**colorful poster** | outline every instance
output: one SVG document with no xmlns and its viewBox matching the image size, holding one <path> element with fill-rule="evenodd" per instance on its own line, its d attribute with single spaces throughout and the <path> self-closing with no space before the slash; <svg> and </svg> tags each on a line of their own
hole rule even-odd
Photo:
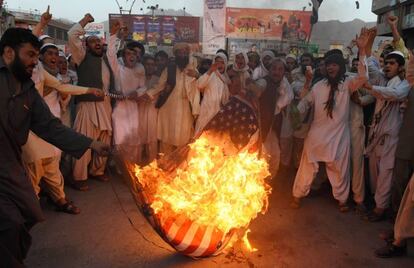
<svg viewBox="0 0 414 268">
<path fill-rule="evenodd" d="M 203 32 L 203 54 L 210 55 L 214 55 L 218 49 L 225 49 L 225 43 L 226 13 L 226 0 L 204 0 L 204 9 Z"/>
<path fill-rule="evenodd" d="M 172 45 L 175 41 L 175 21 L 174 17 L 162 17 L 162 44 L 167 45 Z"/>
<path fill-rule="evenodd" d="M 227 8 L 226 15 L 226 35 L 230 38 L 268 39 L 279 40 L 284 40 L 298 42 L 307 40 L 310 33 L 311 26 L 310 22 L 311 12 L 307 11 L 278 10 L 274 9 L 261 9 L 239 8 Z"/>
<path fill-rule="evenodd" d="M 175 18 L 177 18 L 177 19 L 175 23 L 176 31 L 176 42 L 198 43 L 199 41 L 199 36 L 200 18 L 198 17 L 180 16 Z"/>
<path fill-rule="evenodd" d="M 161 27 L 160 18 L 158 17 L 147 17 L 147 32 L 146 36 L 147 42 L 149 46 L 156 46 L 160 43 L 161 31 Z"/>
<path fill-rule="evenodd" d="M 132 39 L 136 41 L 143 42 L 145 42 L 146 38 L 146 17 L 144 16 L 133 16 L 132 19 Z"/>
</svg>

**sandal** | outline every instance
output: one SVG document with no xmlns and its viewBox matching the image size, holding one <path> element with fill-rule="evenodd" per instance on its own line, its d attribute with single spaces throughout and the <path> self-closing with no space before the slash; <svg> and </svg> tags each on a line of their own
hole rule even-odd
<svg viewBox="0 0 414 268">
<path fill-rule="evenodd" d="M 339 203 L 338 208 L 339 206 L 339 210 L 342 214 L 343 213 L 349 212 L 350 209 L 348 205 L 346 204 L 348 203 Z"/>
<path fill-rule="evenodd" d="M 61 212 L 67 213 L 69 214 L 76 215 L 80 213 L 80 209 L 73 204 L 73 202 L 68 202 L 62 205 L 57 205 L 56 211 Z"/>
<path fill-rule="evenodd" d="M 406 248 L 404 247 L 396 246 L 392 244 L 390 244 L 386 246 L 375 251 L 375 255 L 380 258 L 388 258 L 404 256 L 406 252 Z"/>
<path fill-rule="evenodd" d="M 299 209 L 301 206 L 301 199 L 299 198 L 293 197 L 291 204 L 290 202 L 290 207 L 294 209 Z"/>
<path fill-rule="evenodd" d="M 72 187 L 77 190 L 80 191 L 88 191 L 89 189 L 89 185 L 88 187 L 87 181 L 75 181 L 72 183 Z"/>
</svg>

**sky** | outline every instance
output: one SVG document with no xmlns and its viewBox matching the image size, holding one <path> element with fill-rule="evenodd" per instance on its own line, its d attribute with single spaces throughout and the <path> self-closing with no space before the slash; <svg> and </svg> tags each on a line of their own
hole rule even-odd
<svg viewBox="0 0 414 268">
<path fill-rule="evenodd" d="M 54 17 L 68 19 L 74 21 L 79 21 L 85 14 L 89 12 L 95 17 L 95 21 L 100 22 L 107 20 L 109 13 L 120 13 L 115 0 L 6 0 L 8 8 L 27 10 L 46 10 L 48 4 L 50 6 L 50 10 Z M 354 0 L 324 0 L 320 9 L 320 21 L 332 20 L 349 21 L 357 18 L 369 22 L 376 21 L 376 15 L 371 12 L 371 8 L 372 0 L 359 0 L 360 5 L 360 9 L 356 9 L 356 4 Z M 167 9 L 181 9 L 186 8 L 186 12 L 196 16 L 202 16 L 203 10 L 203 0 L 145 0 L 146 4 L 141 0 L 137 0 L 132 13 L 141 14 L 140 7 L 146 10 L 147 6 L 159 4 L 160 8 Z M 301 10 L 305 5 L 310 11 L 308 4 L 311 0 L 227 0 L 227 6 L 232 7 L 266 8 L 279 9 L 294 9 Z M 117 0 L 122 7 L 129 9 L 133 0 Z"/>
</svg>

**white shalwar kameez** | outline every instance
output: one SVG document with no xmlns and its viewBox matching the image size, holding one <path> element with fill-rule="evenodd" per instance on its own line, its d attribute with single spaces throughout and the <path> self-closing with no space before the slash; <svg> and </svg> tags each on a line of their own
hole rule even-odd
<svg viewBox="0 0 414 268">
<path fill-rule="evenodd" d="M 139 146 L 141 143 L 138 133 L 139 125 L 138 103 L 134 100 L 125 99 L 127 100 L 118 100 L 116 103 L 112 113 L 113 135 L 113 141 L 116 146 L 120 146 L 126 150 L 124 153 L 132 160 L 139 161 Z M 119 40 L 115 34 L 110 37 L 107 54 L 109 62 L 113 71 L 115 78 L 115 83 L 116 91 L 120 94 L 126 96 L 143 89 L 145 86 L 145 72 L 142 65 L 134 68 L 129 68 L 124 65 L 119 63 L 117 56 Z"/>
<path fill-rule="evenodd" d="M 377 100 L 374 115 L 373 124 L 370 130 L 366 152 L 369 157 L 369 163 L 371 183 L 371 189 L 375 194 L 376 207 L 384 209 L 388 208 L 390 204 L 393 171 L 395 159 L 395 154 L 398 141 L 398 135 L 402 122 L 402 118 L 401 105 L 408 95 L 411 87 L 406 80 L 402 80 L 397 76 L 388 81 L 378 69 L 375 69 L 375 64 L 370 57 L 368 60 L 369 75 L 375 77 L 377 86 L 373 86 L 372 94 Z"/>
<path fill-rule="evenodd" d="M 350 136 L 349 125 L 350 103 L 350 80 L 346 80 L 338 85 L 338 90 L 335 94 L 335 105 L 332 114 L 333 118 L 328 117 L 325 105 L 328 99 L 330 91 L 330 87 L 326 79 L 324 79 L 316 84 L 305 98 L 299 103 L 298 107 L 299 111 L 303 114 L 312 106 L 314 110 L 314 118 L 304 142 L 304 147 L 300 164 L 295 180 L 293 188 L 293 196 L 296 198 L 302 198 L 308 195 L 319 168 L 319 162 L 325 162 L 327 174 L 332 187 L 333 195 L 340 203 L 345 203 L 348 199 L 350 187 L 349 167 L 350 157 Z"/>
<path fill-rule="evenodd" d="M 210 75 L 207 73 L 200 77 L 197 82 L 197 87 L 200 91 L 204 93 L 200 108 L 200 113 L 198 118 L 196 122 L 195 132 L 195 136 L 197 136 L 214 116 L 219 112 L 222 106 L 228 101 L 229 95 L 229 90 L 227 84 L 227 76 L 217 73 L 219 71 L 215 71 Z"/>
<path fill-rule="evenodd" d="M 200 105 L 200 94 L 196 87 L 196 79 L 186 74 L 187 70 L 191 69 L 194 70 L 190 63 L 184 70 L 180 70 L 177 66 L 176 75 L 176 83 L 174 88 L 164 105 L 159 110 L 157 124 L 157 136 L 161 143 L 161 150 L 164 154 L 170 152 L 176 148 L 187 144 L 193 136 L 194 132 L 194 116 L 199 115 Z M 157 97 L 160 92 L 164 90 L 167 84 L 167 69 L 165 69 L 162 74 L 156 86 L 146 92 L 147 94 L 154 99 Z"/>
</svg>

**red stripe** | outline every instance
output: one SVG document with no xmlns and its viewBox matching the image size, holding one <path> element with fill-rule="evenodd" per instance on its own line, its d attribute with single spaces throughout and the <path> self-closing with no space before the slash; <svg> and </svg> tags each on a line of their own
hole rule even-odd
<svg viewBox="0 0 414 268">
<path fill-rule="evenodd" d="M 179 228 L 179 229 L 174 239 L 169 242 L 173 245 L 173 246 L 181 244 L 181 243 L 190 227 L 191 227 L 192 223 L 190 220 L 186 220 Z"/>
<path fill-rule="evenodd" d="M 182 254 L 187 255 L 192 253 L 198 249 L 201 245 L 203 238 L 206 234 L 206 228 L 204 227 L 199 226 L 199 227 L 195 234 L 190 246 L 184 251 L 181 252 Z"/>
<path fill-rule="evenodd" d="M 176 219 L 177 218 L 172 217 L 168 217 L 170 218 L 167 218 L 163 225 L 161 227 L 165 234 L 168 234 L 169 231 Z"/>
<path fill-rule="evenodd" d="M 218 247 L 218 245 L 222 239 L 224 235 L 223 233 L 216 228 L 215 228 L 212 233 L 212 235 L 210 243 L 208 249 L 200 255 L 200 257 L 204 257 L 209 256 L 213 254 L 217 251 Z"/>
</svg>

